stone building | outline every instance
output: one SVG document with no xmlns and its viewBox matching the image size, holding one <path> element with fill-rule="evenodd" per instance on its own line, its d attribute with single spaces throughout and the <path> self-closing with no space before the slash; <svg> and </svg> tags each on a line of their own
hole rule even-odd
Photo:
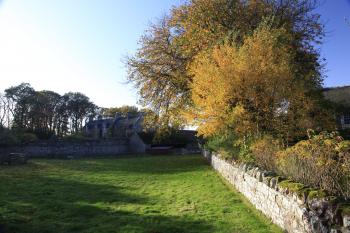
<svg viewBox="0 0 350 233">
<path fill-rule="evenodd" d="M 124 115 L 120 114 L 116 114 L 114 118 L 110 117 L 104 118 L 100 116 L 96 119 L 92 119 L 87 122 L 84 128 L 85 134 L 87 136 L 94 139 L 118 139 L 127 141 L 128 149 L 128 153 L 137 153 L 141 154 L 146 153 L 153 153 L 162 152 L 162 154 L 179 154 L 198 153 L 199 151 L 197 132 L 192 130 L 177 130 L 168 138 L 161 142 L 154 144 L 155 131 L 143 132 L 143 126 L 144 114 L 142 113 L 133 114 L 129 113 Z M 165 152 L 163 149 L 167 148 Z"/>
<path fill-rule="evenodd" d="M 134 133 L 142 132 L 143 128 L 143 123 L 144 113 L 128 113 L 125 115 L 119 114 L 118 112 L 114 118 L 110 117 L 105 118 L 101 116 L 98 117 L 98 119 L 90 119 L 85 126 L 85 133 L 88 137 L 97 138 L 109 138 L 113 137 L 120 138 L 128 138 Z"/>
</svg>

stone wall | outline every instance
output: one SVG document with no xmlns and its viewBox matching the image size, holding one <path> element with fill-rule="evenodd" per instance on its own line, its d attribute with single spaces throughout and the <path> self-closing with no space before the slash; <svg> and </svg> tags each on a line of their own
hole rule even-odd
<svg viewBox="0 0 350 233">
<path fill-rule="evenodd" d="M 335 204 L 330 198 L 315 198 L 311 199 L 293 192 L 287 188 L 282 188 L 276 177 L 271 177 L 268 172 L 262 171 L 256 167 L 245 165 L 239 165 L 232 162 L 226 161 L 218 156 L 207 151 L 203 151 L 203 155 L 208 159 L 214 169 L 218 171 L 224 178 L 248 199 L 255 207 L 261 211 L 275 223 L 288 232 L 295 233 L 321 233 L 325 232 L 338 233 L 342 232 L 350 233 L 350 213 L 340 208 L 339 204 Z"/>
<path fill-rule="evenodd" d="M 125 154 L 130 152 L 129 144 L 128 140 L 118 140 L 112 141 L 100 141 L 78 142 L 39 142 L 21 146 L 19 147 L 4 148 L 0 148 L 0 154 L 17 153 L 26 153 L 30 157 L 62 157 L 71 156 L 78 157 L 87 156 L 91 156 L 112 155 Z"/>
<path fill-rule="evenodd" d="M 130 152 L 133 153 L 141 154 L 146 152 L 148 146 L 146 145 L 137 133 L 133 133 L 129 140 L 129 144 Z"/>
</svg>

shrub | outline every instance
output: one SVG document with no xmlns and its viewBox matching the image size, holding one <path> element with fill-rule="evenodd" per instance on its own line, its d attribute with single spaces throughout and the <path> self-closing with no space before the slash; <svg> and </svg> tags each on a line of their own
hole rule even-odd
<svg viewBox="0 0 350 233">
<path fill-rule="evenodd" d="M 22 134 L 17 134 L 17 138 L 19 139 L 22 144 L 30 143 L 35 142 L 38 140 L 37 136 L 35 134 L 31 133 L 20 133 Z"/>
<path fill-rule="evenodd" d="M 325 132 L 318 135 L 312 136 L 307 140 L 301 141 L 295 145 L 287 149 L 277 153 L 276 167 L 279 173 L 298 182 L 317 188 L 324 190 L 333 195 L 343 196 L 346 200 L 350 198 L 350 176 L 349 178 L 350 170 L 350 145 L 349 141 L 344 141 L 337 133 L 325 133 Z"/>
<path fill-rule="evenodd" d="M 234 145 L 234 141 L 237 139 L 231 134 L 225 134 L 221 135 L 216 135 L 209 138 L 207 140 L 205 144 L 205 149 L 207 149 L 211 151 L 215 151 L 219 153 L 222 156 L 226 158 L 236 158 L 239 151 Z"/>
<path fill-rule="evenodd" d="M 251 147 L 252 154 L 254 155 L 255 164 L 261 168 L 271 171 L 275 171 L 277 170 L 276 163 L 276 155 L 279 150 L 281 150 L 282 146 L 280 142 L 280 141 L 274 139 L 271 137 L 267 136 L 253 143 Z"/>
<path fill-rule="evenodd" d="M 3 128 L 1 128 L 0 131 L 0 146 L 3 147 L 17 146 L 17 145 L 29 143 L 37 141 L 38 139 L 36 135 L 32 133 L 25 132 L 21 130 L 11 130 Z"/>
<path fill-rule="evenodd" d="M 227 133 L 229 134 L 216 135 L 211 137 L 206 141 L 205 148 L 211 151 L 215 151 L 217 152 L 223 157 L 227 159 L 234 159 L 240 162 L 251 163 L 255 162 L 254 161 L 254 157 L 252 155 L 250 148 L 251 140 L 250 138 L 238 139 L 236 135 L 232 133 Z"/>
<path fill-rule="evenodd" d="M 19 144 L 19 140 L 18 139 L 10 130 L 3 128 L 1 128 L 0 131 L 0 147 L 7 147 L 14 146 Z"/>
<path fill-rule="evenodd" d="M 80 134 L 71 134 L 73 135 L 68 135 L 63 138 L 64 141 L 73 142 L 83 142 L 89 140 L 86 137 Z"/>
<path fill-rule="evenodd" d="M 312 188 L 319 189 L 329 194 L 342 197 L 347 200 L 350 200 L 350 141 L 346 141 L 337 133 L 331 133 L 323 132 L 316 136 L 312 130 L 308 132 L 309 139 L 301 141 L 285 150 L 281 141 L 269 136 L 264 137 L 255 141 L 252 138 L 243 140 L 237 139 L 234 135 L 228 136 L 215 136 L 210 138 L 206 143 L 205 148 L 214 151 L 219 152 L 222 157 L 227 158 L 234 159 L 240 162 L 250 163 L 252 162 L 263 169 L 274 172 L 289 179 L 303 184 Z"/>
</svg>

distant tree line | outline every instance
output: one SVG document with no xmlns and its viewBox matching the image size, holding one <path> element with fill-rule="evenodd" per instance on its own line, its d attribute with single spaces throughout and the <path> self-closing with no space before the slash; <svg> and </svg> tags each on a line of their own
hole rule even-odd
<svg viewBox="0 0 350 233">
<path fill-rule="evenodd" d="M 134 115 L 143 112 L 144 116 L 144 129 L 154 129 L 157 116 L 154 112 L 148 109 L 139 109 L 135 106 L 130 106 L 126 105 L 119 107 L 112 107 L 108 108 L 100 107 L 95 104 L 84 94 L 77 92 L 69 92 L 62 95 L 49 90 L 37 91 L 28 83 L 22 83 L 19 85 L 5 89 L 4 93 L 0 93 L 0 146 L 6 146 L 21 143 L 31 142 L 40 139 L 58 139 L 62 138 L 75 140 L 76 139 L 80 140 L 85 138 L 83 131 L 85 124 L 90 120 L 96 119 L 100 116 L 103 118 L 113 118 L 118 114 L 124 117 L 130 114 Z"/>
<path fill-rule="evenodd" d="M 100 115 L 104 116 L 105 117 L 115 117 L 118 112 L 121 116 L 127 116 L 125 115 L 130 114 L 135 115 L 139 113 L 139 109 L 135 106 L 131 106 L 125 105 L 120 107 L 102 108 L 100 111 Z"/>
<path fill-rule="evenodd" d="M 97 114 L 99 108 L 85 95 L 78 92 L 71 92 L 61 95 L 55 92 L 46 90 L 42 91 L 36 91 L 27 83 L 23 83 L 9 88 L 2 94 L 0 94 L 0 126 L 17 131 L 35 134 L 39 138 L 45 139 L 54 136 L 61 137 L 70 134 L 74 134 L 81 131 L 85 121 Z"/>
</svg>

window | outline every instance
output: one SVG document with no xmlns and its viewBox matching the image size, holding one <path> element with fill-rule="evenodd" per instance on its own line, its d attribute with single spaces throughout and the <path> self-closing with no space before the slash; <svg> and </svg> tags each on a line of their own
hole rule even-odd
<svg viewBox="0 0 350 233">
<path fill-rule="evenodd" d="M 344 116 L 344 124 L 346 125 L 350 125 L 350 113 L 345 113 Z"/>
</svg>

